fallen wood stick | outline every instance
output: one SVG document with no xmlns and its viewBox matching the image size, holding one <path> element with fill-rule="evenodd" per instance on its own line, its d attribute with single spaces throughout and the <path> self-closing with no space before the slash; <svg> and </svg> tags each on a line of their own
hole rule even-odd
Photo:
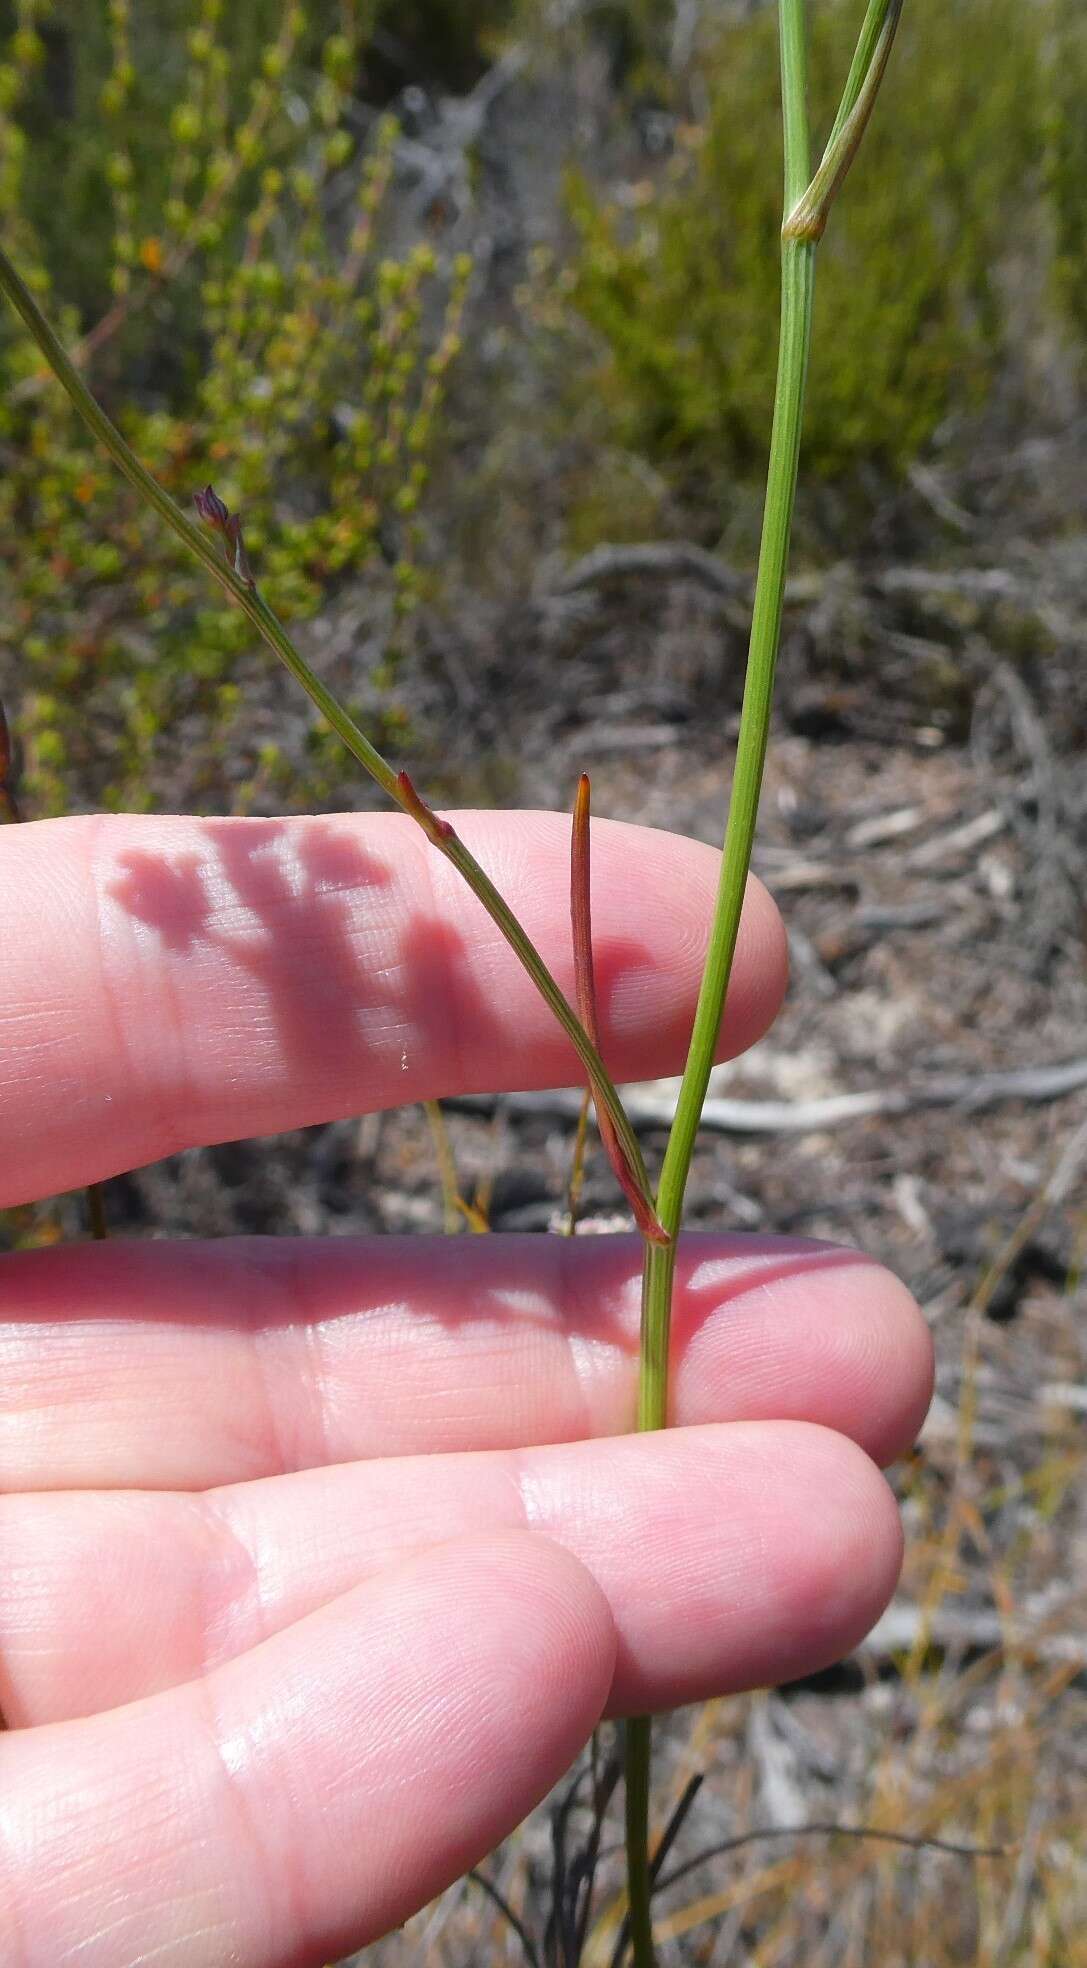
<svg viewBox="0 0 1087 1968">
<path fill-rule="evenodd" d="M 1087 1086 L 1086 1058 L 1060 1064 L 970 1076 L 938 1075 L 902 1088 L 880 1088 L 796 1102 L 708 1097 L 702 1111 L 702 1124 L 716 1132 L 743 1134 L 818 1132 L 872 1116 L 893 1116 L 928 1107 L 956 1107 L 971 1113 L 1012 1100 L 1045 1101 L 1060 1098 Z M 499 1101 L 506 1112 L 550 1115 L 575 1121 L 580 1111 L 582 1092 L 574 1088 L 478 1096 L 452 1096 L 446 1104 L 464 1109 L 491 1111 Z M 624 1106 L 634 1127 L 670 1126 L 675 1114 L 676 1092 L 622 1089 Z"/>
<path fill-rule="evenodd" d="M 1087 1631 L 1055 1631 L 1047 1624 L 1052 1615 L 1040 1610 L 1036 1624 L 1021 1615 L 1006 1619 L 990 1609 L 965 1612 L 940 1607 L 931 1613 L 911 1604 L 895 1603 L 888 1608 L 857 1651 L 884 1657 L 909 1651 L 920 1643 L 943 1651 L 987 1652 L 997 1650 L 1027 1654 L 1036 1660 L 1068 1664 L 1087 1670 Z M 1065 1607 L 1077 1620 L 1080 1615 L 1076 1606 Z"/>
<path fill-rule="evenodd" d="M 721 558 L 690 541 L 674 540 L 631 544 L 603 544 L 570 564 L 551 587 L 551 595 L 566 595 L 614 581 L 633 577 L 692 578 L 712 591 L 730 598 L 747 597 L 752 587 L 751 575 L 737 571 Z M 862 584 L 884 595 L 952 594 L 981 602 L 1033 600 L 1020 576 L 1004 568 L 988 567 L 947 569 L 903 565 L 865 572 Z M 794 576 L 787 585 L 787 599 L 794 602 L 815 598 L 826 577 Z"/>
<path fill-rule="evenodd" d="M 730 598 L 747 595 L 751 586 L 750 578 L 735 571 L 719 558 L 691 542 L 667 542 L 601 546 L 577 560 L 560 577 L 551 592 L 566 595 L 613 580 L 637 576 L 668 577 L 682 575 L 693 578 L 711 590 Z"/>
<path fill-rule="evenodd" d="M 910 852 L 903 864 L 906 869 L 913 871 L 932 868 L 948 857 L 973 853 L 975 849 L 1004 831 L 1009 824 L 1007 815 L 997 809 L 991 809 L 932 838 Z"/>
</svg>

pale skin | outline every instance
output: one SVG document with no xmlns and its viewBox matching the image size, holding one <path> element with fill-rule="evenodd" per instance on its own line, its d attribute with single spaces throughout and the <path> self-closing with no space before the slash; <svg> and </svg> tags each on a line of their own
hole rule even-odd
<svg viewBox="0 0 1087 1968">
<path fill-rule="evenodd" d="M 309 1968 L 383 1934 L 483 1856 L 558 1779 L 602 1716 L 659 1709 L 812 1671 L 856 1645 L 892 1593 L 902 1553 L 895 1501 L 878 1470 L 908 1448 L 930 1397 L 932 1354 L 921 1314 L 896 1280 L 855 1253 L 791 1240 L 719 1236 L 684 1241 L 675 1321 L 672 1431 L 633 1437 L 639 1262 L 636 1238 L 293 1239 L 68 1246 L 0 1261 L 0 1706 L 0 1955 L 6 1967 Z M 300 821 L 74 820 L 0 829 L 0 1206 L 58 1193 L 179 1150 L 455 1092 L 577 1082 L 569 1047 L 475 901 L 404 818 Z M 667 835 L 593 822 L 593 903 L 603 1050 L 617 1080 L 680 1069 L 710 913 L 717 854 Z M 455 822 L 572 993 L 565 821 L 560 815 L 460 815 Z M 784 940 L 772 903 L 752 883 L 721 1046 L 734 1054 L 767 1029 L 785 988 Z"/>
</svg>

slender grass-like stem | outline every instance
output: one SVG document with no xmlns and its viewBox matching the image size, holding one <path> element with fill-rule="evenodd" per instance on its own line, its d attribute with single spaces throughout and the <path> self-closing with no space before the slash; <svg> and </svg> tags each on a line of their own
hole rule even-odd
<svg viewBox="0 0 1087 1968">
<path fill-rule="evenodd" d="M 780 0 L 779 15 L 784 151 L 784 209 L 782 230 L 779 353 L 762 531 L 740 726 L 716 903 L 692 1035 L 657 1194 L 657 1215 L 670 1240 L 661 1246 L 645 1244 L 637 1427 L 642 1431 L 663 1428 L 667 1420 L 670 1322 L 677 1245 L 685 1190 L 729 984 L 748 876 L 767 748 L 797 477 L 811 332 L 815 253 L 831 204 L 859 147 L 890 52 L 902 0 L 871 0 L 824 158 L 811 182 L 805 0 Z M 654 1968 L 648 1815 L 651 1732 L 648 1718 L 635 1718 L 626 1728 L 626 1830 L 630 1935 L 634 1968 Z"/>
<path fill-rule="evenodd" d="M 886 55 L 880 53 L 881 40 L 889 26 L 893 37 L 902 10 L 903 0 L 869 0 L 842 96 L 821 161 L 820 170 L 826 164 L 840 137 L 845 123 L 852 114 L 878 62 L 877 90 L 886 64 Z"/>
<path fill-rule="evenodd" d="M 585 1162 L 588 1137 L 588 1125 L 591 1107 L 591 1090 L 586 1088 L 583 1096 L 578 1118 L 567 1186 L 567 1211 L 563 1234 L 571 1238 L 576 1232 L 584 1180 Z"/>
<path fill-rule="evenodd" d="M 509 944 L 571 1042 L 623 1148 L 625 1162 L 648 1213 L 653 1214 L 651 1190 L 639 1144 L 601 1057 L 540 955 L 501 894 L 448 822 L 439 819 L 418 795 L 406 773 L 398 773 L 367 738 L 302 657 L 287 632 L 259 592 L 245 563 L 236 520 L 233 534 L 236 550 L 232 559 L 225 558 L 210 532 L 195 524 L 141 462 L 93 396 L 8 256 L 0 249 L 0 288 L 22 319 L 70 400 L 125 478 L 229 594 L 302 687 L 347 748 L 394 803 L 420 825 L 430 841 L 459 872 Z M 230 516 L 209 487 L 200 506 L 218 532 L 226 532 Z"/>
<path fill-rule="evenodd" d="M 422 1103 L 433 1145 L 438 1169 L 443 1201 L 443 1228 L 446 1235 L 458 1234 L 462 1226 L 466 1206 L 460 1192 L 454 1157 L 440 1101 L 427 1100 Z"/>
<path fill-rule="evenodd" d="M 871 116 L 894 41 L 903 0 L 871 0 L 827 148 L 811 182 L 785 219 L 783 237 L 816 242 L 823 234 L 830 208 L 859 148 Z"/>
<path fill-rule="evenodd" d="M 671 1240 L 667 1246 L 645 1246 L 637 1426 L 641 1431 L 662 1428 L 667 1418 L 669 1336 L 676 1247 L 686 1183 L 712 1065 L 736 945 L 752 847 L 766 753 L 797 474 L 810 333 L 815 243 L 783 240 L 779 358 L 763 524 L 742 713 L 715 911 L 687 1061 L 658 1188 L 657 1213 Z M 650 1724 L 645 1717 L 626 1724 L 626 1825 L 631 1944 L 635 1968 L 654 1968 L 648 1827 Z M 803 0 L 781 0 L 781 41 L 785 156 L 785 212 L 791 211 L 807 185 L 809 164 Z"/>
</svg>

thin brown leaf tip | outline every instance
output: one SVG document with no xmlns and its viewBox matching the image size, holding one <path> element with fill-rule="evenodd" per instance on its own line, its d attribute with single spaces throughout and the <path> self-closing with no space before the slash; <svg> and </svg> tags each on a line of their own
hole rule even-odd
<svg viewBox="0 0 1087 1968">
<path fill-rule="evenodd" d="M 590 780 L 584 772 L 579 779 L 574 802 L 571 841 L 571 910 L 577 1011 L 581 1022 L 594 1046 L 599 1050 L 594 979 L 591 925 L 589 819 L 590 815 Z"/>
<path fill-rule="evenodd" d="M 590 887 L 590 780 L 584 773 L 580 776 L 574 800 L 571 840 L 571 907 L 576 999 L 579 1018 L 594 1048 L 599 1051 L 592 941 Z M 670 1236 L 658 1219 L 650 1197 L 625 1148 L 595 1081 L 591 1085 L 600 1138 L 617 1180 L 631 1208 L 638 1229 L 645 1238 L 658 1245 L 670 1244 Z"/>
<path fill-rule="evenodd" d="M 209 483 L 194 495 L 194 502 L 200 516 L 211 529 L 219 533 L 227 544 L 234 571 L 251 589 L 255 584 L 244 546 L 240 516 L 232 513 Z"/>
</svg>

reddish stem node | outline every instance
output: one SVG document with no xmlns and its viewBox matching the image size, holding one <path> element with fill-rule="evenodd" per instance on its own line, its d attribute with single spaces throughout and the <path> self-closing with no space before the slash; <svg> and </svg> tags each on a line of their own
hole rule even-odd
<svg viewBox="0 0 1087 1968">
<path fill-rule="evenodd" d="M 419 795 L 406 771 L 401 770 L 397 775 L 397 786 L 404 808 L 423 829 L 435 845 L 455 837 L 455 830 L 451 823 L 438 816 Z"/>
</svg>

